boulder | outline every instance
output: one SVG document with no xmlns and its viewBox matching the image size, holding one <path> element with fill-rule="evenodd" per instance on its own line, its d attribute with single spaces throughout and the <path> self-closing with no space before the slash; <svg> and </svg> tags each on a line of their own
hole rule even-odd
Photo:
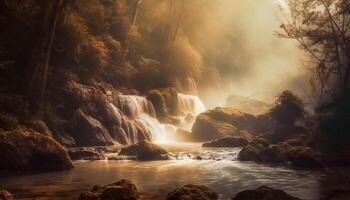
<svg viewBox="0 0 350 200">
<path fill-rule="evenodd" d="M 265 148 L 260 144 L 255 144 L 257 145 L 248 145 L 241 150 L 238 155 L 238 159 L 242 161 L 258 161 L 260 160 L 259 156 L 260 152 Z"/>
<path fill-rule="evenodd" d="M 96 185 L 92 188 L 90 192 L 85 192 L 80 195 L 79 200 L 138 200 L 139 198 L 139 194 L 136 185 L 129 180 L 125 179 L 122 179 L 118 181 L 118 182 L 104 186 Z"/>
<path fill-rule="evenodd" d="M 17 130 L 5 132 L 0 132 L 0 156 L 2 160 L 0 163 L 0 170 L 6 171 L 19 172 L 39 172 L 48 171 L 65 170 L 73 168 L 73 165 L 64 147 L 57 142 L 51 138 L 35 132 L 22 129 L 17 129 Z"/>
<path fill-rule="evenodd" d="M 103 153 L 93 148 L 82 147 L 80 148 L 73 148 L 69 149 L 68 153 L 71 159 L 74 160 L 102 160 L 104 157 Z"/>
<path fill-rule="evenodd" d="M 218 200 L 219 196 L 218 193 L 207 187 L 202 185 L 193 185 L 189 184 L 179 188 L 177 188 L 168 194 L 166 199 L 169 200 Z"/>
<path fill-rule="evenodd" d="M 280 143 L 276 144 L 270 145 L 260 152 L 259 156 L 259 160 L 263 162 L 267 162 L 280 163 L 286 162 L 288 160 L 287 157 L 287 153 L 291 147 L 291 146 L 286 143 Z"/>
<path fill-rule="evenodd" d="M 251 140 L 252 139 L 252 135 L 246 132 L 243 132 L 239 130 L 234 126 L 232 124 L 216 120 L 211 118 L 207 115 L 204 113 L 205 114 L 200 114 L 197 118 L 195 124 L 193 125 L 192 132 L 192 136 L 193 140 L 201 142 L 204 142 L 230 136 L 238 138 L 242 138 L 247 140 Z"/>
<path fill-rule="evenodd" d="M 71 123 L 72 129 L 71 133 L 74 139 L 75 139 L 76 145 L 81 146 L 103 146 L 110 145 L 114 144 L 113 140 L 108 131 L 99 121 L 85 113 L 82 109 L 78 109 L 80 110 L 77 110 L 73 117 L 72 124 Z"/>
<path fill-rule="evenodd" d="M 14 200 L 14 199 L 13 195 L 6 190 L 0 188 L 0 200 Z"/>
<path fill-rule="evenodd" d="M 243 147 L 249 144 L 250 141 L 246 139 L 242 138 L 232 137 L 233 136 L 230 136 L 226 137 L 211 141 L 202 145 L 202 147 Z"/>
<path fill-rule="evenodd" d="M 257 189 L 253 190 L 246 190 L 238 193 L 232 200 L 300 200 L 299 198 L 288 195 L 287 193 L 281 190 L 275 189 L 269 187 L 263 186 L 262 186 Z"/>
<path fill-rule="evenodd" d="M 157 145 L 146 141 L 143 141 L 138 143 L 121 149 L 121 150 L 119 154 L 121 155 L 132 156 L 136 157 L 137 160 L 144 160 L 142 161 L 151 160 L 162 160 L 166 159 L 166 157 L 167 151 L 165 150 L 161 147 Z"/>
</svg>

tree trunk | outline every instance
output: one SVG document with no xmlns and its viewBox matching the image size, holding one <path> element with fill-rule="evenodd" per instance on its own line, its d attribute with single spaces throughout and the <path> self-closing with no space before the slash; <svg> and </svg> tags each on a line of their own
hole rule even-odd
<svg viewBox="0 0 350 200">
<path fill-rule="evenodd" d="M 60 14 L 64 9 L 67 4 L 67 0 L 38 0 L 39 8 L 40 6 L 39 21 L 40 19 L 36 42 L 33 50 L 33 54 L 29 64 L 28 68 L 32 73 L 29 84 L 29 97 L 31 104 L 32 109 L 39 118 L 42 118 L 44 112 L 45 102 L 45 94 L 51 51 L 55 35 L 56 25 Z"/>
</svg>

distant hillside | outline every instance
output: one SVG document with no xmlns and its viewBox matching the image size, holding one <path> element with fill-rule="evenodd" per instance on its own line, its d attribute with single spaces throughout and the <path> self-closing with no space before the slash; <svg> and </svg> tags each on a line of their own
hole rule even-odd
<svg viewBox="0 0 350 200">
<path fill-rule="evenodd" d="M 261 114 L 267 112 L 271 105 L 265 102 L 254 99 L 248 97 L 237 95 L 232 95 L 228 97 L 226 101 L 226 107 L 232 107 L 244 112 L 252 114 Z"/>
</svg>

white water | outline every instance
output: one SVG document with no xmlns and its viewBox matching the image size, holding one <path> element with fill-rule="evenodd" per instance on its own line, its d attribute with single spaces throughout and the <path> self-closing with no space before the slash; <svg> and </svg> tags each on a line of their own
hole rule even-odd
<svg viewBox="0 0 350 200">
<path fill-rule="evenodd" d="M 114 132 L 114 137 L 120 144 L 134 144 L 143 140 L 148 140 L 154 142 L 172 142 L 174 134 L 178 128 L 189 130 L 191 129 L 197 115 L 205 111 L 205 107 L 201 100 L 197 96 L 178 93 L 178 108 L 180 112 L 180 116 L 175 116 L 180 119 L 181 123 L 180 128 L 169 124 L 161 124 L 156 117 L 155 110 L 151 102 L 144 97 L 133 95 L 119 95 L 114 98 L 112 106 L 114 111 L 114 117 L 116 120 L 118 128 Z"/>
<path fill-rule="evenodd" d="M 183 129 L 189 131 L 191 130 L 196 118 L 200 113 L 205 112 L 206 109 L 203 103 L 197 96 L 193 95 L 178 93 L 178 107 L 181 113 L 181 116 L 178 116 L 181 122 L 179 127 Z"/>
<path fill-rule="evenodd" d="M 118 114 L 115 116 L 121 116 L 122 132 L 126 137 L 125 139 L 127 144 L 134 144 L 138 142 L 143 140 L 147 140 L 155 142 L 158 142 L 166 140 L 167 133 L 166 132 L 166 127 L 157 120 L 155 116 L 155 110 L 151 102 L 146 99 L 145 97 L 133 95 L 118 95 L 114 100 L 113 106 Z"/>
<path fill-rule="evenodd" d="M 189 114 L 196 116 L 205 111 L 206 110 L 204 105 L 202 101 L 196 96 L 194 95 L 190 95 L 186 94 L 178 93 L 178 104 L 180 111 L 186 115 Z"/>
</svg>

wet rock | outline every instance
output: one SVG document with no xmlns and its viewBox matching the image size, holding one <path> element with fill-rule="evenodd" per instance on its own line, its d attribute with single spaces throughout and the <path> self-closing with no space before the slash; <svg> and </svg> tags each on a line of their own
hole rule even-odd
<svg viewBox="0 0 350 200">
<path fill-rule="evenodd" d="M 1 159 L 0 166 L 0 170 L 6 171 L 19 172 L 39 172 L 48 171 L 65 170 L 73 168 L 72 162 L 67 153 L 64 147 L 57 142 L 51 138 L 35 132 L 22 129 L 16 129 L 18 130 L 4 132 L 0 132 L 0 155 Z"/>
<path fill-rule="evenodd" d="M 275 189 L 269 187 L 263 186 L 262 186 L 255 190 L 246 190 L 238 193 L 232 200 L 300 200 L 299 198 L 288 195 L 287 193 L 281 190 Z"/>
<path fill-rule="evenodd" d="M 243 147 L 249 144 L 249 140 L 242 138 L 232 137 L 228 136 L 230 137 L 226 137 L 211 141 L 211 142 L 205 143 L 201 146 L 204 147 Z"/>
<path fill-rule="evenodd" d="M 104 159 L 103 153 L 98 151 L 98 150 L 91 148 L 70 148 L 68 152 L 69 155 L 72 160 L 100 160 Z"/>
<path fill-rule="evenodd" d="M 177 188 L 168 194 L 166 199 L 169 200 L 218 200 L 219 195 L 218 194 L 218 193 L 205 186 L 201 185 L 193 185 L 189 184 L 179 188 Z"/>
<path fill-rule="evenodd" d="M 74 115 L 72 123 L 72 135 L 75 139 L 76 145 L 81 146 L 103 146 L 110 145 L 114 144 L 113 140 L 106 128 L 102 125 L 99 121 L 85 113 L 82 109 L 79 109 Z"/>
<path fill-rule="evenodd" d="M 136 144 L 126 147 L 122 149 L 121 150 L 119 154 L 122 155 L 130 156 L 134 156 L 137 158 L 136 159 L 145 161 L 148 160 L 162 160 L 167 159 L 167 156 L 165 154 L 168 152 L 159 146 L 146 141 L 143 141 Z"/>
<path fill-rule="evenodd" d="M 138 200 L 139 198 L 139 194 L 136 185 L 131 181 L 126 179 L 122 179 L 118 181 L 118 182 L 104 186 L 97 185 L 92 188 L 90 192 L 86 192 L 81 194 L 79 198 L 79 200 Z"/>
<path fill-rule="evenodd" d="M 6 190 L 0 188 L 0 200 L 14 200 L 14 199 L 13 195 Z"/>
</svg>

